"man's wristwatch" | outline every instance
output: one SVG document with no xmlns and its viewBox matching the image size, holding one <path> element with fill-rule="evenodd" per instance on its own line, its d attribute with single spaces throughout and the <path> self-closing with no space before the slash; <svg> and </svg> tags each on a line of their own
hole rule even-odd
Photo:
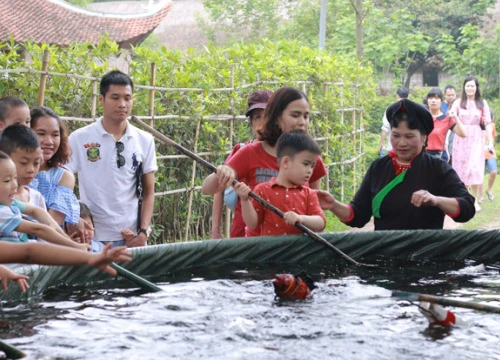
<svg viewBox="0 0 500 360">
<path fill-rule="evenodd" d="M 139 233 L 143 233 L 147 236 L 145 237 L 149 237 L 149 233 L 150 233 L 149 229 L 141 228 L 140 227 L 137 231 L 137 235 L 141 234 Z"/>
</svg>

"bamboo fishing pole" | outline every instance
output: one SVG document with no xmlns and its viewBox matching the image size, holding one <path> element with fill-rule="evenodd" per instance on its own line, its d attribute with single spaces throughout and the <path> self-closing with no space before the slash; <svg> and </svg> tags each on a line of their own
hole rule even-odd
<svg viewBox="0 0 500 360">
<path fill-rule="evenodd" d="M 500 307 L 493 306 L 469 301 L 457 300 L 439 296 L 402 291 L 392 291 L 392 297 L 397 297 L 405 300 L 412 301 L 420 301 L 432 303 L 447 306 L 466 308 L 481 311 L 492 313 L 500 314 Z"/>
<path fill-rule="evenodd" d="M 128 280 L 134 283 L 140 287 L 146 290 L 153 292 L 158 292 L 163 290 L 153 283 L 124 268 L 115 263 L 111 263 L 110 266 L 117 271 L 118 275 L 119 275 Z"/>
<path fill-rule="evenodd" d="M 160 132 L 150 126 L 133 115 L 130 120 L 137 124 L 142 128 L 150 133 L 163 142 L 176 148 L 180 152 L 185 155 L 214 172 L 218 171 L 215 166 L 187 149 L 178 144 Z M 342 251 L 330 243 L 318 234 L 314 232 L 304 225 L 298 222 L 294 225 L 314 240 L 318 242 L 332 251 L 340 255 L 348 261 L 357 266 L 374 267 L 378 267 L 378 264 L 370 264 L 358 262 Z M 284 217 L 284 213 L 273 205 L 263 199 L 252 191 L 248 194 L 262 205 L 270 210 L 282 218 Z M 234 179 L 233 184 L 234 185 L 238 182 Z"/>
<path fill-rule="evenodd" d="M 0 351 L 4 352 L 8 359 L 20 359 L 26 357 L 26 354 L 22 351 L 16 348 L 1 341 L 0 342 Z"/>
</svg>

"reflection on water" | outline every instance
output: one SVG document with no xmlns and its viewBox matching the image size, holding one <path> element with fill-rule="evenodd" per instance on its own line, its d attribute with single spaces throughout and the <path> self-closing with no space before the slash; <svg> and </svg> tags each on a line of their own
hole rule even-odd
<svg viewBox="0 0 500 360">
<path fill-rule="evenodd" d="M 468 325 L 451 329 L 429 326 L 414 304 L 391 297 L 390 288 L 458 297 L 465 300 L 487 299 L 488 304 L 500 306 L 498 286 L 500 277 L 498 271 L 485 269 L 471 272 L 443 267 L 424 273 L 423 268 L 351 269 L 336 270 L 310 267 L 307 271 L 318 282 L 312 298 L 302 302 L 280 302 L 275 299 L 271 279 L 283 269 L 265 269 L 255 266 L 230 269 L 213 269 L 208 273 L 199 269 L 172 275 L 167 282 L 160 283 L 163 293 L 146 294 L 137 289 L 64 289 L 47 293 L 42 302 L 36 305 L 25 304 L 3 309 L 3 322 L 11 324 L 9 328 L 2 328 L 2 336 L 9 343 L 25 351 L 31 359 L 256 359 L 453 359 L 500 358 L 500 316 L 456 308 L 452 310 Z"/>
</svg>

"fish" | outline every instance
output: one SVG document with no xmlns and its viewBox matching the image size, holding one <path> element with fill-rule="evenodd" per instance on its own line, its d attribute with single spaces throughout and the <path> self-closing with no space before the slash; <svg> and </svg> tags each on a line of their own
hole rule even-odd
<svg viewBox="0 0 500 360">
<path fill-rule="evenodd" d="M 273 281 L 274 290 L 277 297 L 282 300 L 303 300 L 311 296 L 311 292 L 315 287 L 314 282 L 304 273 L 302 272 L 296 275 L 292 274 L 278 274 Z"/>
</svg>

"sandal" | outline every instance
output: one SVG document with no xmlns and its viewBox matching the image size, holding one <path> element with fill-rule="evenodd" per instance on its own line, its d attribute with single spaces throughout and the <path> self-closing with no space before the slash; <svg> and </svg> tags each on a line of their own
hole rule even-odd
<svg viewBox="0 0 500 360">
<path fill-rule="evenodd" d="M 488 197 L 489 200 L 492 201 L 493 201 L 495 197 L 494 194 L 488 191 L 486 191 L 486 193 Z"/>
<path fill-rule="evenodd" d="M 481 211 L 481 207 L 480 207 L 479 203 L 476 202 L 474 205 L 475 206 L 475 210 L 476 212 L 480 212 Z"/>
<path fill-rule="evenodd" d="M 484 198 L 482 196 L 478 201 L 479 205 L 480 204 L 484 202 Z"/>
</svg>

